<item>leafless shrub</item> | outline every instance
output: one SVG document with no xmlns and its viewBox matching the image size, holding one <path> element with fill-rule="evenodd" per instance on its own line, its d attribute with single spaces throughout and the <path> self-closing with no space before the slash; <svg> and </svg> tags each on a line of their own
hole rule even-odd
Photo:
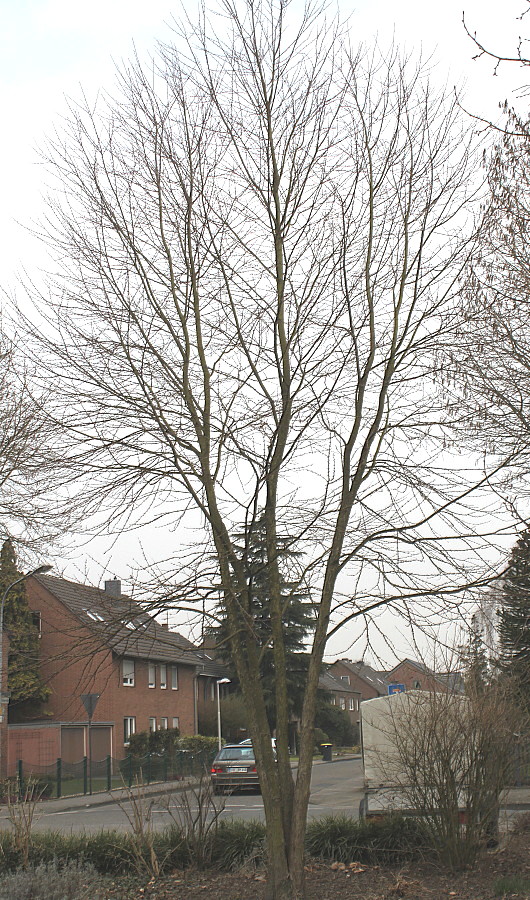
<svg viewBox="0 0 530 900">
<path fill-rule="evenodd" d="M 160 873 L 161 865 L 155 847 L 155 837 L 153 823 L 153 814 L 156 798 L 149 799 L 143 786 L 137 778 L 134 786 L 130 788 L 125 786 L 127 802 L 117 800 L 118 804 L 128 819 L 131 830 L 130 842 L 133 861 L 138 874 L 148 873 L 151 878 L 156 879 Z"/>
<path fill-rule="evenodd" d="M 7 798 L 8 818 L 12 828 L 15 849 L 19 852 L 23 867 L 27 867 L 31 842 L 32 830 L 36 815 L 36 807 L 42 796 L 43 788 L 32 779 L 28 779 L 22 791 L 11 781 L 7 781 Z"/>
<path fill-rule="evenodd" d="M 213 847 L 213 838 L 217 830 L 220 817 L 225 808 L 225 798 L 218 799 L 215 795 L 211 780 L 207 772 L 203 771 L 196 786 L 179 794 L 177 803 L 174 796 L 167 795 L 164 799 L 162 806 L 168 814 L 176 828 L 180 832 L 188 850 L 191 861 L 199 868 L 203 867 L 211 862 Z"/>
<path fill-rule="evenodd" d="M 379 774 L 381 783 L 394 786 L 394 803 L 409 806 L 423 817 L 433 842 L 444 862 L 454 870 L 472 863 L 480 848 L 497 837 L 499 804 L 513 765 L 513 748 L 516 730 L 520 730 L 520 715 L 502 690 L 491 688 L 486 696 L 471 696 L 442 692 L 412 692 L 385 699 L 382 712 L 369 714 L 370 722 L 363 721 L 365 740 L 365 757 Z"/>
</svg>

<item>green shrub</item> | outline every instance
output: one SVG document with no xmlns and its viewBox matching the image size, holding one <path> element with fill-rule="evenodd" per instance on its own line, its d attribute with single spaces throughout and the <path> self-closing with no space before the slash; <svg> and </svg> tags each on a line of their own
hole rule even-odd
<svg viewBox="0 0 530 900">
<path fill-rule="evenodd" d="M 199 735 L 193 735 L 191 736 L 184 736 L 179 738 L 177 744 L 177 749 L 181 750 L 185 750 L 193 754 L 202 754 L 215 756 L 218 748 L 218 739 L 215 737 L 210 737 Z"/>
<path fill-rule="evenodd" d="M 511 876 L 505 876 L 496 880 L 494 884 L 494 893 L 496 897 L 503 898 L 507 896 L 517 896 L 526 897 L 530 896 L 530 878 L 523 876 L 513 875 Z"/>
<path fill-rule="evenodd" d="M 377 862 L 398 863 L 426 847 L 425 829 L 419 819 L 392 815 L 379 820 L 360 821 L 347 816 L 329 816 L 314 820 L 308 826 L 306 836 L 306 848 L 309 855 L 316 858 L 347 863 L 354 861 L 373 863 Z"/>
<path fill-rule="evenodd" d="M 166 729 L 150 732 L 149 731 L 137 732 L 130 736 L 129 743 L 129 753 L 134 757 L 142 757 L 150 753 L 162 754 L 166 753 L 170 754 L 179 748 L 180 734 L 178 727 L 171 729 Z"/>
<path fill-rule="evenodd" d="M 314 733 L 314 742 L 316 747 L 320 749 L 321 744 L 326 743 L 330 743 L 329 736 L 321 729 L 315 726 Z"/>
<path fill-rule="evenodd" d="M 258 821 L 249 821 L 233 820 L 221 822 L 215 832 L 212 833 L 210 838 L 213 844 L 211 858 L 213 863 L 223 869 L 234 870 L 250 862 L 256 865 L 261 864 L 265 857 L 265 824 Z"/>
<path fill-rule="evenodd" d="M 98 891 L 97 874 L 93 866 L 78 861 L 70 860 L 62 864 L 55 859 L 51 862 L 41 864 L 17 871 L 4 877 L 0 883 L 0 900 L 90 900 L 97 900 L 104 897 L 103 891 Z"/>
<path fill-rule="evenodd" d="M 317 703 L 317 707 L 315 719 L 315 725 L 329 736 L 329 740 L 336 746 L 350 746 L 359 741 L 358 727 L 353 725 L 346 711 L 332 704 L 320 700 Z"/>
</svg>

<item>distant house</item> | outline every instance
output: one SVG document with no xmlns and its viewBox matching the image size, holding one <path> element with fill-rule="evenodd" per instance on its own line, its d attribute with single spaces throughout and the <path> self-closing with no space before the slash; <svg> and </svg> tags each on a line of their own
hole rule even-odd
<svg viewBox="0 0 530 900">
<path fill-rule="evenodd" d="M 42 674 L 51 691 L 42 722 L 9 727 L 9 765 L 11 772 L 19 758 L 32 763 L 48 764 L 60 757 L 67 761 L 78 762 L 87 754 L 87 735 L 88 717 L 81 695 L 99 694 L 92 721 L 92 757 L 100 760 L 109 755 L 119 759 L 126 755 L 130 736 L 135 732 L 179 727 L 181 734 L 196 734 L 199 702 L 212 703 L 212 688 L 219 674 L 189 640 L 157 622 L 129 597 L 121 593 L 121 583 L 116 579 L 105 582 L 105 590 L 49 575 L 40 575 L 27 579 L 27 598 L 40 632 L 40 655 Z M 208 685 L 207 696 L 202 688 Z"/>
<path fill-rule="evenodd" d="M 463 676 L 458 672 L 436 673 L 424 664 L 415 660 L 405 658 L 387 674 L 388 682 L 405 684 L 406 690 L 420 690 L 462 693 L 464 689 Z"/>
<path fill-rule="evenodd" d="M 332 663 L 328 670 L 332 676 L 360 694 L 362 700 L 365 700 L 387 695 L 388 691 L 388 682 L 386 676 L 372 668 L 361 660 L 356 662 L 343 658 Z"/>
<path fill-rule="evenodd" d="M 343 710 L 348 714 L 350 721 L 353 725 L 358 725 L 360 721 L 360 713 L 361 693 L 342 680 L 335 677 L 328 672 L 321 674 L 319 681 L 319 688 L 325 691 L 329 694 L 331 704 Z"/>
</svg>

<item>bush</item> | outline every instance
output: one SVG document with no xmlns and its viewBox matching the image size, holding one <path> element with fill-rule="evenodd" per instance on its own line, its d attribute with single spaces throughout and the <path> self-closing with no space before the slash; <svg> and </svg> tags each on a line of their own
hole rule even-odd
<svg viewBox="0 0 530 900">
<path fill-rule="evenodd" d="M 394 815 L 378 820 L 360 821 L 347 816 L 329 816 L 314 820 L 308 825 L 306 836 L 306 848 L 309 855 L 319 859 L 346 863 L 354 861 L 369 863 L 400 863 L 426 847 L 426 833 L 422 822 L 416 818 Z"/>
<path fill-rule="evenodd" d="M 180 733 L 178 728 L 167 729 L 151 732 L 147 731 L 139 732 L 131 735 L 129 741 L 129 751 L 132 756 L 137 757 L 141 757 L 145 756 L 149 753 L 170 753 L 179 749 Z"/>
<path fill-rule="evenodd" d="M 315 725 L 329 736 L 329 740 L 336 746 L 351 746 L 358 742 L 358 728 L 353 726 L 347 712 L 332 704 L 318 700 L 315 721 Z"/>
<path fill-rule="evenodd" d="M 211 838 L 213 845 L 211 855 L 212 862 L 222 868 L 230 871 L 239 868 L 245 864 L 261 865 L 265 858 L 265 825 L 260 821 L 221 821 L 216 831 L 212 833 Z"/>
<path fill-rule="evenodd" d="M 99 897 L 103 898 L 104 894 L 97 891 L 97 875 L 93 866 L 77 861 L 70 860 L 61 865 L 56 859 L 49 863 L 42 863 L 37 866 L 19 870 L 12 874 L 5 876 L 0 883 L 0 900 L 89 900 L 95 900 Z"/>
<path fill-rule="evenodd" d="M 200 754 L 204 753 L 207 756 L 211 754 L 213 760 L 218 748 L 218 739 L 215 737 L 210 737 L 199 735 L 187 736 L 179 738 L 177 749 L 188 751 L 193 754 Z"/>
<path fill-rule="evenodd" d="M 330 743 L 330 740 L 328 736 L 321 728 L 315 727 L 314 732 L 314 739 L 315 747 L 319 748 L 324 743 Z"/>
</svg>

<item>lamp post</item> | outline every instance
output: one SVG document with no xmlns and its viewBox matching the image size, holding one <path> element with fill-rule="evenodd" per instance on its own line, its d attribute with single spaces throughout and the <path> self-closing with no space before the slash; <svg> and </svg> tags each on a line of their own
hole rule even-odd
<svg viewBox="0 0 530 900">
<path fill-rule="evenodd" d="M 216 681 L 217 710 L 218 737 L 218 749 L 221 750 L 222 743 L 221 732 L 221 720 L 220 697 L 220 685 L 223 684 L 231 683 L 231 679 L 225 677 Z"/>
<path fill-rule="evenodd" d="M 4 610 L 7 597 L 10 591 L 17 585 L 32 576 L 46 573 L 52 569 L 52 565 L 41 565 L 35 569 L 21 576 L 6 587 L 3 593 L 0 606 L 0 710 L 1 708 L 0 722 L 3 726 L 5 711 L 9 697 L 4 692 L 3 677 L 3 648 L 4 626 Z M 0 736 L 0 777 L 2 777 L 2 747 L 3 743 L 2 736 Z"/>
</svg>

